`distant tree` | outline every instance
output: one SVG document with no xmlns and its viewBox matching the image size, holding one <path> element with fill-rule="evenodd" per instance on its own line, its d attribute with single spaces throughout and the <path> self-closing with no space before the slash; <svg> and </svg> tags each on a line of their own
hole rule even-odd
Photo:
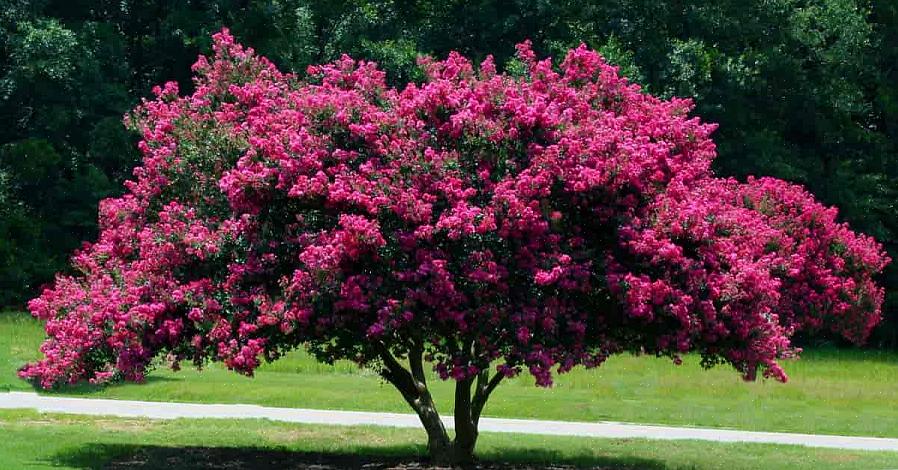
<svg viewBox="0 0 898 470">
<path fill-rule="evenodd" d="M 898 252 L 898 171 L 898 3 L 887 1 L 875 1 L 873 5 L 872 18 L 879 41 L 877 49 L 878 53 L 876 91 L 871 115 L 876 119 L 867 127 L 872 131 L 877 131 L 873 140 L 885 151 L 869 154 L 858 161 L 865 163 L 861 168 L 878 167 L 882 176 L 862 182 L 866 188 L 883 196 L 873 198 L 866 197 L 867 205 L 865 212 L 867 220 L 875 221 L 883 227 L 880 238 L 894 258 Z M 886 322 L 878 331 L 880 338 L 887 344 L 898 347 L 898 270 L 894 264 L 886 270 L 884 282 L 887 287 Z M 847 214 L 848 218 L 854 218 L 854 214 Z"/>
<path fill-rule="evenodd" d="M 6 174 L 7 197 L 14 207 L 0 215 L 6 249 L 0 268 L 0 306 L 21 304 L 25 296 L 35 294 L 42 283 L 51 282 L 53 273 L 64 267 L 69 253 L 85 239 L 96 235 L 96 205 L 99 200 L 116 193 L 128 170 L 137 160 L 133 140 L 121 125 L 122 110 L 133 104 L 122 84 L 127 73 L 114 74 L 104 63 L 104 58 L 87 45 L 92 41 L 106 41 L 97 28 L 77 32 L 52 19 L 35 19 L 5 11 L 9 16 L 0 16 L 0 52 L 0 117 L 0 166 Z"/>
<path fill-rule="evenodd" d="M 180 97 L 177 84 L 170 82 L 136 110 L 130 122 L 141 132 L 143 161 L 124 196 L 101 203 L 99 240 L 75 255 L 75 275 L 58 277 L 55 286 L 30 302 L 31 313 L 46 321 L 45 359 L 22 368 L 19 375 L 47 387 L 77 381 L 141 380 L 154 357 L 165 355 L 172 361 L 222 361 L 231 369 L 249 375 L 262 363 L 303 345 L 323 363 L 346 359 L 371 368 L 396 387 L 424 424 L 432 459 L 445 463 L 472 460 L 479 420 L 490 395 L 503 379 L 528 371 L 541 387 L 575 366 L 598 367 L 612 354 L 631 352 L 678 358 L 683 352 L 699 351 L 706 367 L 729 362 L 749 381 L 758 374 L 786 381 L 778 360 L 795 354 L 789 338 L 798 330 L 830 330 L 859 343 L 879 321 L 884 291 L 871 280 L 889 261 L 875 240 L 854 233 L 800 187 L 776 179 L 720 180 L 709 171 L 716 149 L 709 136 L 715 127 L 689 116 L 690 101 L 656 99 L 629 83 L 586 46 L 569 51 L 556 70 L 550 60 L 538 61 L 528 42 L 518 46 L 519 74 L 499 74 L 490 57 L 477 66 L 454 52 L 445 60 L 421 59 L 425 82 L 396 90 L 374 64 L 343 57 L 328 65 L 310 67 L 306 80 L 279 72 L 271 63 L 238 45 L 226 31 L 215 36 L 215 58 L 198 60 L 193 94 Z M 427 386 L 425 364 L 430 364 L 443 380 L 455 380 L 455 439 L 450 441 Z"/>
</svg>

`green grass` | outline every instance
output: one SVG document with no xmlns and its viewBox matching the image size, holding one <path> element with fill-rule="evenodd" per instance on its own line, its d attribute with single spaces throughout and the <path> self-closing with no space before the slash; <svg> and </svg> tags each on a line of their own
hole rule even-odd
<svg viewBox="0 0 898 470">
<path fill-rule="evenodd" d="M 700 369 L 697 357 L 687 357 L 679 368 L 663 358 L 616 356 L 595 371 L 579 370 L 559 377 L 553 389 L 538 389 L 528 376 L 512 380 L 497 389 L 484 414 L 489 416 L 588 421 L 605 420 L 774 431 L 898 437 L 898 353 L 832 349 L 806 351 L 802 359 L 785 365 L 791 379 L 787 385 L 765 380 L 746 384 L 731 368 L 719 367 L 709 371 Z M 242 403 L 309 408 L 409 412 L 398 393 L 374 374 L 345 363 L 334 366 L 320 365 L 299 351 L 275 363 L 261 367 L 255 378 L 241 377 L 216 365 L 199 372 L 188 368 L 177 373 L 161 369 L 153 372 L 145 384 L 123 384 L 100 389 L 81 386 L 61 393 L 95 397 L 163 401 Z M 15 369 L 27 360 L 35 359 L 42 335 L 38 323 L 22 315 L 0 314 L 0 389 L 31 390 L 29 385 L 15 377 Z M 451 407 L 451 385 L 432 379 L 437 405 L 444 414 Z"/>
<path fill-rule="evenodd" d="M 193 420 L 155 421 L 139 419 L 113 419 L 37 413 L 29 411 L 0 411 L 0 467 L 22 469 L 52 468 L 59 469 L 90 469 L 113 468 L 177 470 L 199 468 L 298 468 L 303 462 L 351 465 L 355 468 L 364 463 L 379 462 L 396 463 L 418 459 L 424 454 L 422 431 L 408 429 L 295 425 L 254 420 Z M 484 433 L 478 445 L 478 457 L 485 462 L 507 462 L 538 467 L 546 464 L 619 469 L 754 469 L 761 468 L 806 469 L 885 469 L 898 467 L 898 453 L 849 451 L 752 444 L 725 444 L 690 441 L 653 441 L 637 439 L 597 439 Z"/>
</svg>

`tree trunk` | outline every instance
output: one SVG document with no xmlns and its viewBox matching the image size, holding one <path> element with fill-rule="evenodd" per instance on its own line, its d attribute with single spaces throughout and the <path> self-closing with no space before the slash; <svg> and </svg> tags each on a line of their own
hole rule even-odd
<svg viewBox="0 0 898 470">
<path fill-rule="evenodd" d="M 428 437 L 428 453 L 435 462 L 451 464 L 454 463 L 452 457 L 453 446 L 444 425 L 431 400 L 429 404 L 423 406 L 416 411 L 424 427 Z"/>
<path fill-rule="evenodd" d="M 473 461 L 473 453 L 476 443 L 478 435 L 477 423 L 474 419 L 472 412 L 471 391 L 472 379 L 465 379 L 456 382 L 454 418 L 455 430 L 455 439 L 453 443 L 454 451 L 456 457 L 459 461 L 453 463 L 465 464 Z"/>
<path fill-rule="evenodd" d="M 379 351 L 385 367 L 381 375 L 398 389 L 406 401 L 416 412 L 428 436 L 428 453 L 433 464 L 441 465 L 457 465 L 464 466 L 472 464 L 474 460 L 474 450 L 478 436 L 478 426 L 480 415 L 489 396 L 502 379 L 502 375 L 497 373 L 490 379 L 488 372 L 484 371 L 476 377 L 476 385 L 472 395 L 472 386 L 475 382 L 474 378 L 456 381 L 454 417 L 455 439 L 451 440 L 440 417 L 426 383 L 422 360 L 422 351 L 420 347 L 413 348 L 409 353 L 410 370 L 405 369 L 386 348 L 381 346 Z"/>
<path fill-rule="evenodd" d="M 440 466 L 455 466 L 466 467 L 472 465 L 474 462 L 473 450 L 462 449 L 455 443 L 451 443 L 446 447 L 437 449 L 433 448 L 429 449 L 430 464 Z"/>
</svg>

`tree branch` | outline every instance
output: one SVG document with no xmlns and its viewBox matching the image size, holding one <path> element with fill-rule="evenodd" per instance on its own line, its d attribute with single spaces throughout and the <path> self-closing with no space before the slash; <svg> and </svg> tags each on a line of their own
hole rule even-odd
<svg viewBox="0 0 898 470">
<path fill-rule="evenodd" d="M 419 341 L 416 340 L 409 352 L 409 360 L 412 376 L 418 383 L 415 385 L 419 388 L 426 388 L 427 383 L 423 367 L 423 348 Z"/>
<path fill-rule="evenodd" d="M 488 371 L 483 371 L 478 377 L 477 386 L 472 403 L 472 419 L 475 426 L 479 423 L 479 419 L 483 409 L 490 395 L 501 382 L 504 378 L 504 374 L 497 372 L 492 378 L 487 381 Z"/>
<path fill-rule="evenodd" d="M 420 400 L 418 400 L 420 393 L 411 374 L 402 366 L 385 345 L 381 343 L 377 343 L 377 349 L 378 353 L 386 368 L 380 372 L 383 377 L 397 388 L 409 404 L 418 412 L 420 405 Z"/>
</svg>

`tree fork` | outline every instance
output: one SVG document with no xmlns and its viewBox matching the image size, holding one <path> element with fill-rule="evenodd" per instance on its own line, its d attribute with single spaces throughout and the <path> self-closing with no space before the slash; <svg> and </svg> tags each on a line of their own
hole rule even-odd
<svg viewBox="0 0 898 470">
<path fill-rule="evenodd" d="M 475 428 L 477 427 L 483 409 L 487 401 L 491 394 L 504 378 L 503 374 L 498 372 L 490 379 L 487 371 L 485 370 L 478 374 L 476 388 L 472 404 L 472 417 Z"/>
<path fill-rule="evenodd" d="M 456 435 L 454 443 L 457 463 L 467 463 L 473 460 L 473 453 L 479 434 L 479 420 L 484 407 L 490 395 L 500 383 L 504 377 L 501 373 L 497 373 L 490 379 L 488 371 L 484 370 L 476 377 L 476 384 L 472 393 L 471 388 L 475 378 L 470 378 L 456 382 L 455 405 L 455 429 Z"/>
<path fill-rule="evenodd" d="M 409 369 L 404 368 L 384 344 L 378 345 L 378 353 L 385 365 L 380 374 L 399 391 L 405 400 L 416 412 L 428 436 L 428 451 L 431 458 L 435 463 L 464 465 L 473 462 L 476 443 L 479 435 L 478 426 L 481 413 L 490 395 L 504 377 L 501 373 L 497 373 L 490 378 L 488 371 L 484 370 L 475 377 L 467 378 L 456 382 L 454 416 L 455 438 L 451 440 L 440 417 L 428 387 L 423 365 L 423 348 L 417 340 L 409 350 Z"/>
</svg>

